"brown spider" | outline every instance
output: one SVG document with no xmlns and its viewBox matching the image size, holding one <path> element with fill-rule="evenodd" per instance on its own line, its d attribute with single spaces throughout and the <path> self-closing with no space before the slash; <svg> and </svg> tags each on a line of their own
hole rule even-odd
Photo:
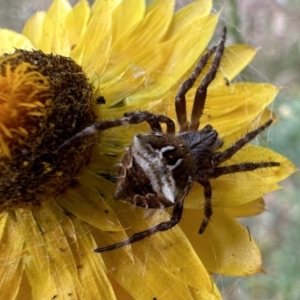
<svg viewBox="0 0 300 300">
<path fill-rule="evenodd" d="M 204 210 L 204 217 L 198 233 L 203 233 L 208 224 L 213 212 L 211 202 L 212 191 L 209 180 L 227 174 L 249 171 L 261 168 L 280 166 L 279 162 L 240 163 L 228 166 L 218 166 L 229 159 L 246 144 L 271 125 L 272 120 L 267 121 L 264 125 L 248 133 L 230 147 L 221 152 L 217 150 L 224 144 L 211 125 L 206 125 L 203 129 L 198 130 L 205 103 L 208 87 L 215 77 L 223 55 L 226 36 L 226 28 L 224 28 L 218 45 L 210 50 L 202 57 L 189 77 L 181 84 L 175 99 L 175 106 L 177 118 L 179 125 L 179 134 L 175 136 L 175 125 L 172 120 L 162 115 L 155 115 L 146 111 L 125 113 L 124 118 L 96 123 L 85 129 L 63 144 L 60 148 L 75 139 L 92 134 L 99 130 L 103 130 L 122 125 L 148 122 L 152 130 L 151 134 L 137 134 L 123 159 L 116 190 L 114 195 L 115 199 L 123 199 L 135 205 L 150 208 L 162 208 L 172 206 L 174 207 L 169 221 L 163 222 L 147 230 L 134 234 L 127 239 L 115 244 L 95 249 L 96 253 L 116 249 L 143 239 L 158 232 L 167 230 L 178 224 L 182 216 L 184 200 L 195 181 L 201 184 L 204 188 L 205 203 Z M 186 102 L 185 95 L 193 85 L 209 59 L 215 53 L 210 69 L 203 79 L 196 91 L 190 121 L 187 121 Z M 167 133 L 163 133 L 160 123 L 165 123 L 167 127 Z"/>
</svg>

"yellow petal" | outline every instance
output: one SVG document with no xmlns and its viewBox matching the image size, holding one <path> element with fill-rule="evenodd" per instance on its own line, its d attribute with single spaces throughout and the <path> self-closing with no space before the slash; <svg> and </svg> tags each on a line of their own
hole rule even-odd
<svg viewBox="0 0 300 300">
<path fill-rule="evenodd" d="M 213 207 L 228 207 L 242 205 L 260 197 L 269 192 L 280 188 L 278 183 L 294 172 L 297 171 L 296 170 L 292 163 L 284 157 L 276 153 L 269 149 L 255 146 L 253 145 L 247 145 L 240 151 L 235 154 L 233 158 L 225 164 L 228 165 L 245 162 L 275 161 L 281 163 L 280 167 L 273 167 L 260 169 L 250 172 L 235 173 L 234 176 L 230 174 L 222 176 L 216 179 L 211 180 L 212 192 L 212 203 Z M 186 207 L 193 208 L 202 208 L 204 204 L 203 195 L 203 187 L 195 183 L 191 191 L 186 199 Z"/>
<path fill-rule="evenodd" d="M 78 184 L 78 186 L 73 188 L 68 189 L 64 194 L 59 195 L 57 201 L 65 210 L 70 212 L 75 215 L 79 218 L 96 227 L 108 231 L 121 231 L 122 229 L 115 215 L 96 189 L 88 188 Z"/>
<path fill-rule="evenodd" d="M 111 106 L 114 106 L 133 93 L 143 84 L 147 75 L 146 71 L 142 69 L 136 68 L 135 66 L 129 65 L 119 74 L 115 77 L 106 82 L 105 81 L 107 78 L 106 76 L 100 77 L 101 81 L 99 82 L 99 86 L 101 90 L 101 95 L 104 95 L 105 99 L 108 99 L 107 104 Z M 108 118 L 107 114 L 104 116 Z M 102 79 L 104 82 L 102 84 Z"/>
<path fill-rule="evenodd" d="M 134 265 L 126 265 L 123 263 L 118 264 L 112 271 L 112 274 L 119 283 L 131 294 L 134 299 L 160 299 L 165 300 L 170 299 L 174 299 L 174 297 L 178 297 L 178 299 L 193 299 L 191 294 L 187 286 L 173 277 L 166 273 L 164 269 L 160 268 L 150 262 L 148 263 L 146 260 L 142 261 L 136 259 Z M 172 287 L 176 287 L 176 291 L 172 288 Z"/>
<path fill-rule="evenodd" d="M 27 20 L 23 29 L 23 34 L 28 37 L 28 38 L 32 43 L 34 45 L 34 49 L 39 47 L 39 43 L 44 33 L 43 28 L 44 21 L 46 16 L 46 14 L 44 11 L 40 11 Z"/>
<path fill-rule="evenodd" d="M 47 13 L 44 20 L 43 24 L 43 28 L 44 34 L 41 35 L 40 39 L 37 43 L 36 48 L 41 49 L 45 53 L 52 53 L 50 52 L 58 53 L 65 56 L 69 56 L 70 50 L 70 44 L 66 34 L 66 30 L 64 26 L 65 20 L 71 9 L 70 3 L 66 0 L 54 0 Z"/>
<path fill-rule="evenodd" d="M 170 276 L 174 276 L 181 281 L 190 286 L 198 288 L 211 285 L 211 280 L 202 263 L 189 244 L 185 236 L 181 231 L 179 227 L 176 227 L 169 231 L 159 233 L 147 240 L 145 240 L 134 247 L 139 250 L 136 254 L 141 260 L 149 250 L 152 254 L 151 256 L 147 257 L 147 261 L 152 263 L 158 268 L 164 269 Z M 161 217 L 161 213 L 160 212 L 151 218 L 151 222 L 147 222 L 147 229 L 169 219 L 171 218 L 168 214 L 164 214 L 164 218 Z M 138 222 L 138 226 L 135 226 L 135 230 L 140 231 L 146 228 Z M 182 259 L 183 255 L 185 258 L 184 262 Z"/>
<path fill-rule="evenodd" d="M 212 1 L 208 0 L 197 0 L 186 5 L 176 12 L 173 18 L 170 34 L 175 35 L 173 34 L 177 34 L 177 31 L 181 31 L 184 28 L 191 23 L 194 23 L 196 20 L 201 18 L 210 14 L 212 7 Z M 190 32 L 187 29 L 186 33 Z"/>
<path fill-rule="evenodd" d="M 26 238 L 26 248 L 28 252 L 28 259 L 25 266 L 27 275 L 33 287 L 39 287 L 32 290 L 32 299 L 51 299 L 54 297 L 60 297 L 64 298 L 73 295 L 74 299 L 96 299 L 100 293 L 106 299 L 114 299 L 114 294 L 107 277 L 101 255 L 97 255 L 92 251 L 96 246 L 90 231 L 88 227 L 80 220 L 74 217 L 70 218 L 66 216 L 65 212 L 57 205 L 55 201 L 47 201 L 42 204 L 42 207 L 35 207 L 33 213 L 28 209 L 21 209 L 17 210 L 18 221 L 21 226 L 23 233 L 22 237 Z M 86 282 L 89 282 L 89 289 L 85 288 Z"/>
<path fill-rule="evenodd" d="M 123 158 L 125 153 L 124 144 L 121 140 L 120 143 L 115 139 L 113 133 L 115 132 L 109 132 L 111 133 L 107 136 L 108 138 L 107 143 L 95 146 L 95 149 L 98 154 L 99 155 L 95 155 L 95 159 L 88 165 L 88 169 L 93 173 L 104 174 L 117 174 L 119 170 L 119 165 L 115 162 L 120 162 Z M 78 181 L 87 186 L 92 183 L 95 188 L 94 183 L 99 185 L 98 182 L 99 175 L 96 181 L 93 177 L 93 181 L 83 182 L 81 177 Z M 112 195 L 115 186 L 112 185 L 112 189 L 111 193 Z M 133 140 L 129 138 L 128 142 L 130 143 Z M 89 172 L 88 178 L 91 173 Z M 113 171 L 110 173 L 109 171 Z"/>
<path fill-rule="evenodd" d="M 150 47 L 151 49 L 155 45 L 162 41 L 165 34 L 168 29 L 173 17 L 174 7 L 174 0 L 155 0 L 147 7 L 146 14 L 144 18 L 140 24 L 133 31 L 126 34 L 115 45 L 114 49 L 116 52 L 116 54 L 121 53 L 123 54 L 128 53 L 133 57 L 140 54 L 141 52 Z"/>
<path fill-rule="evenodd" d="M 174 228 L 174 231 L 163 232 L 132 245 L 134 261 L 132 265 L 122 263 L 117 265 L 119 267 L 112 267 L 116 264 L 112 260 L 112 256 L 107 253 L 103 253 L 103 258 L 111 267 L 111 273 L 118 282 L 136 299 L 152 299 L 156 297 L 160 299 L 170 299 L 172 292 L 169 287 L 176 285 L 176 292 L 179 299 L 192 299 L 189 291 L 186 285 L 191 284 L 197 287 L 201 286 L 203 293 L 207 292 L 207 294 L 214 293 L 213 288 L 213 284 L 210 278 L 199 259 L 194 253 L 187 240 L 181 232 L 179 228 Z M 136 221 L 131 225 L 135 233 L 141 230 L 152 226 L 163 219 L 159 212 L 155 217 L 148 220 L 143 220 L 141 214 L 136 210 L 131 213 L 130 219 Z M 116 260 L 121 254 L 122 249 L 118 249 L 115 258 Z M 128 222 L 128 218 L 123 217 L 119 215 L 122 220 Z M 128 229 L 128 235 L 132 234 L 132 229 Z M 169 219 L 169 215 L 165 213 L 163 216 Z M 183 251 L 186 259 L 182 260 Z"/>
<path fill-rule="evenodd" d="M 103 12 L 103 8 L 106 7 L 105 10 L 111 14 L 113 13 L 113 12 L 116 8 L 122 1 L 123 0 L 108 0 L 110 1 L 95 0 L 91 8 L 93 16 L 94 15 L 98 15 L 102 13 Z M 106 2 L 108 3 L 103 3 Z M 108 11 L 107 9 L 108 7 Z"/>
<path fill-rule="evenodd" d="M 239 74 L 251 61 L 254 57 L 256 53 L 255 49 L 247 45 L 231 45 L 226 47 L 221 61 L 220 66 L 215 78 L 209 86 L 209 90 L 223 85 L 228 85 L 228 81 L 232 80 L 235 76 Z M 208 73 L 213 60 L 214 56 L 212 56 L 204 67 L 197 80 L 194 87 L 198 87 L 204 75 Z M 183 81 L 190 75 L 191 71 L 189 68 L 183 76 L 181 80 Z M 200 57 L 208 51 L 205 49 Z M 198 61 L 196 61 L 191 69 L 193 69 Z M 194 90 L 193 93 L 194 96 Z"/>
<path fill-rule="evenodd" d="M 116 8 L 113 14 L 114 23 L 113 24 L 113 45 L 117 41 L 121 39 L 123 35 L 127 34 L 131 31 L 143 20 L 146 9 L 146 1 L 127 0 L 123 0 Z M 126 20 L 126 22 L 123 21 Z"/>
<path fill-rule="evenodd" d="M 162 58 L 158 60 L 161 63 L 157 67 L 152 80 L 148 80 L 146 87 L 142 87 L 135 93 L 128 98 L 128 104 L 137 103 L 141 106 L 150 101 L 166 95 L 165 95 L 175 83 L 177 84 L 180 78 L 186 73 L 186 69 L 190 67 L 192 63 L 196 60 L 207 44 L 210 39 L 217 22 L 218 18 L 216 15 L 211 15 L 197 20 L 182 30 L 173 38 L 159 46 L 162 51 L 161 55 L 164 54 L 166 59 Z M 175 96 L 172 96 L 172 104 L 170 110 L 174 111 L 174 102 Z M 187 35 L 185 31 L 193 30 L 193 35 Z M 168 114 L 165 107 L 160 113 Z M 143 65 L 146 65 L 146 56 L 145 61 Z M 199 30 L 195 30 L 196 27 Z M 167 101 L 164 105 L 166 106 Z"/>
<path fill-rule="evenodd" d="M 192 297 L 193 300 L 201 300 L 205 299 L 210 300 L 214 300 L 223 299 L 216 285 L 214 283 L 214 287 L 213 285 L 210 293 L 208 293 L 206 292 L 201 289 L 197 289 L 192 287 L 189 287 Z"/>
<path fill-rule="evenodd" d="M 24 241 L 24 236 L 20 235 L 18 228 L 18 224 L 13 213 L 14 212 L 5 212 L 0 212 L 0 260 L 1 264 L 0 271 L 0 282 L 1 298 L 6 299 L 14 299 L 18 293 L 20 284 L 23 274 L 23 269 L 24 267 L 22 259 L 24 255 L 23 247 Z"/>
<path fill-rule="evenodd" d="M 263 199 L 261 198 L 260 198 L 253 201 L 243 204 L 239 206 L 229 207 L 226 208 L 226 210 L 229 214 L 235 218 L 239 218 L 253 216 L 257 215 L 265 211 L 265 203 Z"/>
<path fill-rule="evenodd" d="M 221 62 L 221 66 L 218 73 L 216 77 L 210 85 L 210 89 L 217 86 L 226 84 L 225 78 L 230 81 L 242 71 L 251 61 L 254 57 L 256 53 L 256 49 L 253 48 L 247 45 L 232 45 L 225 48 L 224 55 Z M 208 71 L 208 70 L 204 72 L 206 73 Z"/>
<path fill-rule="evenodd" d="M 92 15 L 88 23 L 88 25 L 84 34 L 72 52 L 71 50 L 71 56 L 78 64 L 82 65 L 83 68 L 88 77 L 95 77 L 95 73 L 97 76 L 101 76 L 106 66 L 110 50 L 112 37 L 111 35 L 112 19 L 112 6 L 110 1 L 101 1 L 101 3 L 97 9 L 97 13 Z"/>
<path fill-rule="evenodd" d="M 26 241 L 26 256 L 24 257 L 24 261 L 26 273 L 30 284 L 33 287 L 32 292 L 32 299 L 43 299 L 43 297 L 50 299 L 56 295 L 57 290 L 52 275 L 50 268 L 50 264 L 46 247 L 46 242 L 44 236 L 42 232 L 38 227 L 34 216 L 31 210 L 27 208 L 20 208 L 15 210 L 19 226 L 19 233 Z"/>
<path fill-rule="evenodd" d="M 209 94 L 208 99 L 202 120 L 202 124 L 211 124 L 219 133 L 222 136 L 228 135 L 234 132 L 238 129 L 246 127 L 250 123 L 265 109 L 267 105 L 273 101 L 279 90 L 280 89 L 270 84 L 254 83 L 235 83 L 228 86 L 220 86 L 217 88 L 209 90 Z M 226 117 L 230 115 L 230 118 Z"/>
<path fill-rule="evenodd" d="M 77 268 L 72 251 L 71 246 L 74 243 L 73 247 L 78 247 L 75 231 L 71 221 L 60 207 L 55 202 L 50 200 L 42 203 L 42 207 L 34 207 L 33 212 L 36 224 L 40 230 L 40 235 L 43 235 L 44 243 L 39 246 L 45 248 L 46 256 L 42 258 L 45 264 L 48 260 L 51 272 L 51 281 L 54 283 L 55 287 L 52 292 L 56 291 L 52 296 L 65 298 L 69 295 L 73 295 L 74 299 L 80 299 L 83 294 L 84 294 L 83 287 L 80 283 L 77 274 Z M 39 270 L 34 276 L 35 281 L 40 276 L 41 270 Z M 45 284 L 41 284 L 39 287 L 41 293 Z M 41 297 L 35 299 L 41 299 Z"/>
<path fill-rule="evenodd" d="M 92 7 L 92 14 L 85 33 L 77 45 L 71 53 L 71 57 L 84 68 L 85 72 L 92 82 L 98 82 L 98 78 L 102 76 L 107 64 L 111 50 L 112 36 L 112 16 L 115 9 L 119 4 L 120 0 L 112 0 L 110 1 L 95 1 Z"/>
<path fill-rule="evenodd" d="M 33 48 L 31 41 L 24 36 L 15 32 L 11 30 L 5 29 L 0 29 L 0 39 L 1 41 L 5 41 L 5 43 L 1 43 L 0 49 L 0 53 L 13 53 L 17 47 L 18 48 L 30 50 Z"/>
<path fill-rule="evenodd" d="M 185 213 L 188 217 L 184 218 L 180 225 L 186 234 L 202 261 L 210 272 L 227 275 L 236 276 L 243 276 L 257 273 L 261 271 L 262 258 L 258 247 L 253 239 L 249 234 L 248 230 L 241 225 L 235 220 L 223 209 L 215 209 L 212 219 L 204 233 L 200 235 L 198 232 L 203 215 L 201 211 L 197 210 L 189 210 Z"/>
<path fill-rule="evenodd" d="M 114 292 L 108 279 L 107 274 L 101 255 L 97 254 L 91 250 L 96 247 L 95 242 L 91 234 L 90 229 L 86 224 L 79 219 L 75 217 L 71 217 L 77 237 L 78 247 L 77 251 L 74 254 L 76 260 L 77 272 L 79 280 L 81 283 L 82 287 L 86 287 L 87 282 L 88 284 L 88 288 L 84 288 L 82 296 L 78 299 L 97 299 L 100 294 L 103 299 L 116 299 Z"/>
<path fill-rule="evenodd" d="M 225 145 L 224 143 L 223 149 L 231 145 L 233 141 L 235 141 L 243 136 L 248 132 L 256 129 L 266 123 L 267 121 L 271 119 L 275 122 L 276 122 L 276 117 L 274 113 L 268 109 L 265 109 L 264 111 L 260 113 L 256 119 L 254 119 L 252 123 L 250 123 L 244 127 L 239 129 L 234 132 L 230 134 L 225 136 L 224 139 Z M 268 132 L 273 129 L 267 129 Z"/>
<path fill-rule="evenodd" d="M 86 30 L 87 25 L 90 15 L 90 8 L 86 0 L 80 0 L 69 13 L 66 18 L 65 22 L 66 34 L 70 44 L 71 49 L 70 50 L 75 48 L 82 38 Z"/>
<path fill-rule="evenodd" d="M 256 54 L 256 50 L 250 46 L 244 45 L 232 45 L 225 48 L 224 54 L 221 61 L 220 66 L 215 78 L 209 86 L 209 89 L 213 89 L 221 86 L 228 85 L 228 81 L 232 80 L 235 76 L 239 74 L 251 61 Z M 198 87 L 204 75 L 208 73 L 213 60 L 214 56 L 212 56 L 207 63 L 200 74 L 195 86 Z M 190 75 L 190 70 L 189 69 L 188 72 L 183 76 L 182 81 Z M 204 55 L 207 50 L 203 52 Z"/>
<path fill-rule="evenodd" d="M 258 170 L 257 175 L 264 179 L 266 181 L 263 183 L 267 184 L 271 182 L 279 182 L 298 170 L 295 167 L 292 162 L 282 155 L 277 153 L 270 149 L 249 144 L 244 147 L 242 151 L 236 153 L 232 159 L 231 162 L 238 160 L 239 161 L 246 161 L 246 160 L 255 162 L 266 161 L 275 161 L 280 163 L 280 167 L 275 168 L 266 168 Z"/>
<path fill-rule="evenodd" d="M 175 227 L 172 231 L 168 231 L 154 235 L 148 239 L 143 240 L 132 245 L 134 261 L 134 266 L 129 266 L 123 263 L 119 264 L 115 260 L 124 255 L 124 248 L 116 250 L 117 256 L 113 256 L 105 252 L 102 254 L 108 269 L 115 270 L 111 273 L 119 283 L 122 278 L 122 287 L 129 288 L 134 279 L 136 289 L 127 290 L 131 293 L 143 293 L 144 297 L 149 294 L 159 295 L 166 292 L 165 288 L 168 284 L 176 284 L 183 289 L 178 291 L 181 299 L 189 299 L 185 286 L 192 286 L 201 290 L 203 294 L 216 294 L 213 282 L 195 253 L 179 227 Z M 138 208 L 130 212 L 130 218 L 128 218 L 128 213 L 129 205 L 121 202 L 116 207 L 118 210 L 118 216 L 123 225 L 127 230 L 128 236 L 132 235 L 133 231 L 138 232 L 156 225 L 164 220 L 168 220 L 170 217 L 166 212 L 160 211 L 155 211 L 155 215 L 145 219 L 143 216 L 144 209 Z M 99 246 L 108 245 L 106 240 L 99 238 Z M 136 298 L 141 298 L 140 294 L 131 294 Z M 155 281 L 155 290 L 149 282 Z M 185 258 L 184 262 L 182 259 L 182 254 Z M 111 237 L 116 233 L 110 233 Z M 131 270 L 129 275 L 127 270 Z M 157 270 L 151 275 L 152 271 Z M 155 278 L 151 276 L 155 274 Z M 143 284 L 147 281 L 147 285 Z M 118 268 L 114 267 L 118 265 Z"/>
<path fill-rule="evenodd" d="M 125 35 L 115 44 L 109 60 L 108 68 L 106 72 L 106 76 L 103 80 L 103 85 L 108 80 L 110 80 L 122 73 L 130 66 L 136 70 L 136 73 L 143 72 L 149 72 L 157 68 L 157 66 L 161 61 L 160 57 L 165 55 L 158 50 L 158 43 L 162 41 L 172 19 L 173 11 L 174 1 L 163 1 L 155 1 L 147 8 L 147 12 L 144 18 L 134 30 Z M 153 61 L 149 57 L 156 57 Z M 153 26 L 149 27 L 150 21 Z"/>
</svg>

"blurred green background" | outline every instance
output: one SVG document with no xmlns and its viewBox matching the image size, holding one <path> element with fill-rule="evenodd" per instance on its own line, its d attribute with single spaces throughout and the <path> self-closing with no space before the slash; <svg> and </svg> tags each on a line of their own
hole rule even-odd
<svg viewBox="0 0 300 300">
<path fill-rule="evenodd" d="M 228 44 L 237 43 L 246 43 L 260 49 L 252 63 L 239 76 L 237 80 L 263 82 L 269 82 L 284 87 L 271 108 L 275 113 L 279 120 L 269 131 L 261 143 L 288 157 L 300 169 L 300 40 L 299 32 L 300 26 L 300 0 L 214 0 L 214 12 L 221 12 L 221 17 L 217 33 L 225 24 L 228 29 Z M 298 257 L 300 250 L 300 207 L 299 200 L 300 172 L 281 183 L 284 189 L 266 196 L 267 210 L 263 215 L 246 220 L 242 220 L 250 229 L 262 251 L 264 262 L 263 266 L 265 273 L 246 278 L 214 276 L 225 299 L 272 299 L 276 300 L 287 299 L 300 299 L 300 261 Z M 25 0 L 14 1 L 0 0 L 0 27 L 12 29 L 21 32 L 25 20 L 38 10 L 47 9 L 53 0 Z M 178 1 L 177 7 L 187 4 L 186 0 Z M 74 4 L 76 0 L 70 2 Z"/>
</svg>

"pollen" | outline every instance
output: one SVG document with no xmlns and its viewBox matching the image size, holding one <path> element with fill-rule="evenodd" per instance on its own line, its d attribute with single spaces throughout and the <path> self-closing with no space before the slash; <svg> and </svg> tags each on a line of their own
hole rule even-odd
<svg viewBox="0 0 300 300">
<path fill-rule="evenodd" d="M 14 142 L 14 135 L 17 140 L 17 135 L 27 136 L 28 132 L 24 126 L 24 120 L 30 116 L 40 117 L 45 115 L 45 105 L 40 101 L 50 97 L 49 90 L 50 86 L 47 77 L 36 71 L 37 68 L 25 62 L 21 62 L 21 64 L 16 66 L 12 65 L 7 57 L 2 57 L 0 60 L 0 64 L 2 68 L 0 76 L 0 155 L 5 155 L 10 158 L 12 158 L 9 145 Z"/>
<path fill-rule="evenodd" d="M 88 137 L 60 152 L 58 148 L 64 141 L 95 121 L 96 115 L 93 98 L 93 88 L 79 65 L 69 58 L 51 54 L 45 54 L 41 51 L 16 50 L 14 54 L 4 54 L 0 59 L 0 200 L 0 210 L 4 207 L 19 206 L 29 202 L 39 203 L 50 196 L 55 196 L 71 184 L 73 177 L 90 158 L 92 147 L 96 143 L 95 137 Z"/>
</svg>

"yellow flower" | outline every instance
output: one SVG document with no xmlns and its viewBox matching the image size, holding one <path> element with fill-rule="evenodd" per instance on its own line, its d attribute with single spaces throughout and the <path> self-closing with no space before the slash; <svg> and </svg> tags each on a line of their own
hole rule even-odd
<svg viewBox="0 0 300 300">
<path fill-rule="evenodd" d="M 15 53 L 1 58 L 0 129 L 1 208 L 0 217 L 1 259 L 0 270 L 1 278 L 0 289 L 2 299 L 217 299 L 221 297 L 210 275 L 214 273 L 230 275 L 250 275 L 261 271 L 261 256 L 257 246 L 246 230 L 233 218 L 260 214 L 264 209 L 263 195 L 280 187 L 276 184 L 295 170 L 287 159 L 265 148 L 249 145 L 233 157 L 235 161 L 278 161 L 282 166 L 233 176 L 227 175 L 212 181 L 214 215 L 203 236 L 197 233 L 203 216 L 203 189 L 196 184 L 185 201 L 185 210 L 182 222 L 171 230 L 153 236 L 128 247 L 101 254 L 93 253 L 94 248 L 115 243 L 136 232 L 149 228 L 169 218 L 168 212 L 157 210 L 150 216 L 145 214 L 145 210 L 113 199 L 114 184 L 109 180 L 118 173 L 117 165 L 124 155 L 124 147 L 130 144 L 135 133 L 150 131 L 145 124 L 120 127 L 101 132 L 99 137 L 84 138 L 79 148 L 58 152 L 55 147 L 89 124 L 97 120 L 120 118 L 126 112 L 139 109 L 166 115 L 175 119 L 173 99 L 180 83 L 185 79 L 205 49 L 214 31 L 219 16 L 211 14 L 211 2 L 206 0 L 195 1 L 174 14 L 174 0 L 156 0 L 146 7 L 143 0 L 96 1 L 91 7 L 83 0 L 73 8 L 66 0 L 55 0 L 47 13 L 39 12 L 27 21 L 22 35 L 2 28 L 1 32 L 1 53 Z M 210 87 L 201 126 L 209 123 L 217 130 L 228 145 L 244 132 L 258 126 L 271 116 L 266 108 L 279 90 L 270 84 L 240 83 L 226 84 L 224 78 L 230 81 L 250 62 L 255 52 L 251 47 L 241 45 L 227 47 L 220 71 Z M 96 105 L 95 99 L 100 95 L 105 97 L 106 105 Z M 188 107 L 190 108 L 195 87 L 188 94 Z M 37 68 L 35 61 L 43 61 L 43 71 Z M 29 51 L 15 52 L 15 48 Z M 62 73 L 68 81 L 61 81 Z M 62 134 L 54 141 L 59 130 Z M 60 61 L 55 64 L 50 57 Z M 27 54 L 33 49 L 40 50 Z"/>
</svg>

